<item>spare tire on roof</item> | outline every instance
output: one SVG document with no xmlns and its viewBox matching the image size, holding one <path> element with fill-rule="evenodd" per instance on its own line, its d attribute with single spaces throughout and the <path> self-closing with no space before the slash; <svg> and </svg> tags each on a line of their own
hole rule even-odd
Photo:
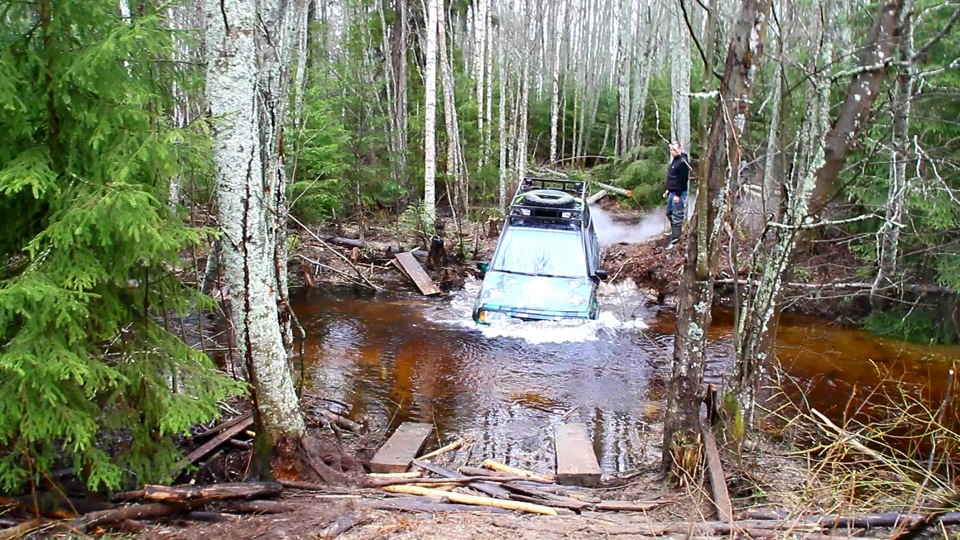
<svg viewBox="0 0 960 540">
<path fill-rule="evenodd" d="M 543 189 L 523 193 L 523 203 L 534 206 L 538 206 L 552 208 L 572 208 L 576 202 L 576 198 L 559 190 Z"/>
</svg>

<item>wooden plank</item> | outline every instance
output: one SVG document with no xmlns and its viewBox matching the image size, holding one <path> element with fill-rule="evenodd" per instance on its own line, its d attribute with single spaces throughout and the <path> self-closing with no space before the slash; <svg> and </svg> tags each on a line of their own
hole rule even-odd
<svg viewBox="0 0 960 540">
<path fill-rule="evenodd" d="M 703 411 L 701 411 L 700 421 L 702 438 L 704 445 L 713 499 L 720 520 L 726 522 L 733 522 L 732 505 L 728 491 L 716 441 Z"/>
<path fill-rule="evenodd" d="M 587 432 L 586 425 L 581 423 L 558 424 L 554 429 L 557 469 L 556 479 L 559 484 L 585 486 L 593 487 L 599 484 L 601 476 L 601 470 Z"/>
<path fill-rule="evenodd" d="M 379 450 L 370 463 L 371 472 L 379 473 L 402 472 L 407 470 L 411 462 L 419 453 L 433 429 L 432 424 L 405 422 L 399 426 L 383 447 Z"/>
<path fill-rule="evenodd" d="M 412 279 L 422 293 L 427 296 L 439 294 L 441 291 L 426 273 L 411 252 L 396 253 L 396 259 L 403 268 L 405 273 Z"/>
<path fill-rule="evenodd" d="M 181 470 L 187 466 L 196 462 L 235 436 L 244 431 L 254 424 L 253 417 L 247 416 L 244 420 L 223 431 L 218 435 L 189 454 L 175 466 L 173 473 L 176 475 Z"/>
</svg>

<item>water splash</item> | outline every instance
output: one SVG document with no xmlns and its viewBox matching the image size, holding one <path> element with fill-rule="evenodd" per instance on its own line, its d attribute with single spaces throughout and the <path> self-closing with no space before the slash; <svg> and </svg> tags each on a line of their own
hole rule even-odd
<svg viewBox="0 0 960 540">
<path fill-rule="evenodd" d="M 617 331 L 632 329 L 646 329 L 647 325 L 641 319 L 633 317 L 631 311 L 625 307 L 631 302 L 636 303 L 635 286 L 632 295 L 627 295 L 632 283 L 614 286 L 602 287 L 598 292 L 601 302 L 601 312 L 596 320 L 525 321 L 517 320 L 500 321 L 487 325 L 479 325 L 472 320 L 472 309 L 481 284 L 480 280 L 469 278 L 465 284 L 464 288 L 455 294 L 446 308 L 439 307 L 435 315 L 430 318 L 435 322 L 474 329 L 488 338 L 511 338 L 518 339 L 530 344 L 561 343 L 578 343 L 596 341 L 610 337 Z"/>
<path fill-rule="evenodd" d="M 599 207 L 595 205 L 590 208 L 596 230 L 599 243 L 604 246 L 620 243 L 632 244 L 643 242 L 662 235 L 667 229 L 667 222 L 664 213 L 656 211 L 644 215 L 638 223 L 632 224 L 618 223 L 608 214 Z"/>
</svg>

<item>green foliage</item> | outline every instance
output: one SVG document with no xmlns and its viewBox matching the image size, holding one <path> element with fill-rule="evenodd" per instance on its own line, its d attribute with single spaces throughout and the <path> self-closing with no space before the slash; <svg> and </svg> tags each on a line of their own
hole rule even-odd
<svg viewBox="0 0 960 540">
<path fill-rule="evenodd" d="M 401 232 L 405 234 L 407 238 L 419 241 L 423 245 L 429 245 L 429 241 L 435 229 L 434 224 L 434 220 L 427 212 L 422 202 L 418 202 L 408 206 L 400 215 L 398 221 L 398 226 Z"/>
<path fill-rule="evenodd" d="M 189 348 L 155 321 L 162 314 L 184 312 L 201 300 L 170 273 L 182 248 L 202 240 L 203 232 L 186 228 L 165 204 L 171 178 L 182 173 L 182 165 L 208 160 L 209 139 L 189 130 L 170 128 L 167 113 L 171 81 L 187 75 L 171 62 L 173 42 L 159 15 L 150 11 L 126 25 L 116 15 L 116 2 L 102 0 L 42 1 L 35 4 L 9 3 L 5 5 L 6 30 L 0 40 L 0 122 L 5 136 L 0 149 L 0 209 L 5 211 L 6 225 L 0 232 L 0 255 L 4 269 L 0 280 L 0 491 L 12 492 L 56 466 L 72 465 L 90 488 L 118 488 L 128 482 L 165 481 L 179 456 L 170 439 L 217 414 L 216 403 L 239 388 L 218 374 L 207 357 Z"/>
<path fill-rule="evenodd" d="M 310 86 L 305 93 L 302 126 L 291 139 L 289 154 L 294 157 L 295 167 L 288 186 L 288 198 L 291 212 L 302 221 L 309 224 L 319 224 L 331 218 L 341 209 L 343 200 L 349 196 L 349 186 L 345 178 L 350 170 L 351 157 L 348 151 L 349 136 L 341 118 L 335 113 L 335 102 L 329 96 L 333 90 L 318 82 Z"/>
</svg>

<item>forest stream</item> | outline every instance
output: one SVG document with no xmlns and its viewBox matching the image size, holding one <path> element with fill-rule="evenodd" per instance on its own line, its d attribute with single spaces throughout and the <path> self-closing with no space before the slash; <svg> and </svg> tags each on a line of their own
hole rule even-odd
<svg viewBox="0 0 960 540">
<path fill-rule="evenodd" d="M 408 420 L 434 423 L 443 439 L 461 435 L 473 441 L 473 457 L 548 465 L 551 461 L 551 426 L 565 418 L 586 422 L 605 473 L 622 472 L 660 460 L 659 435 L 649 432 L 663 406 L 672 350 L 674 317 L 670 308 L 651 306 L 630 282 L 601 288 L 602 315 L 599 320 L 576 326 L 537 322 L 519 323 L 501 327 L 478 327 L 469 316 L 480 282 L 471 279 L 464 289 L 446 297 L 430 299 L 411 293 L 356 294 L 349 289 L 303 291 L 294 295 L 293 306 L 308 335 L 303 347 L 305 386 L 353 406 L 351 418 L 366 419 L 374 430 L 386 430 Z M 896 380 L 901 388 L 936 405 L 952 379 L 951 363 L 960 356 L 960 347 L 924 346 L 881 338 L 820 319 L 784 317 L 779 328 L 777 350 L 789 383 L 783 383 L 794 397 L 801 388 L 812 406 L 836 419 L 863 402 L 883 381 Z M 731 367 L 731 316 L 718 312 L 710 331 L 707 380 L 718 384 Z"/>
</svg>

